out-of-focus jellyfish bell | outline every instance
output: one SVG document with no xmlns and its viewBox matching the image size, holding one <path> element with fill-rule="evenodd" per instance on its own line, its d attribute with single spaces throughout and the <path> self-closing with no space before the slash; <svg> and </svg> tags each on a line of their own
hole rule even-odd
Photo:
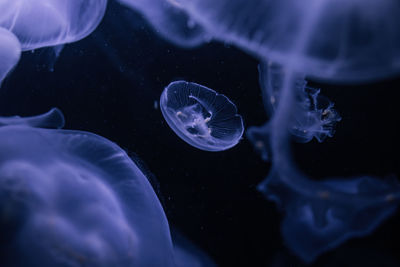
<svg viewBox="0 0 400 267">
<path fill-rule="evenodd" d="M 177 81 L 169 84 L 164 90 L 160 99 L 160 106 L 162 113 L 168 124 L 178 136 L 191 145 L 200 149 L 208 151 L 220 151 L 228 149 L 234 146 L 239 142 L 244 130 L 242 118 L 237 112 L 237 108 L 226 96 L 219 94 L 213 90 L 198 84 L 184 81 Z"/>
<path fill-rule="evenodd" d="M 101 21 L 105 11 L 107 0 L 74 0 L 70 1 L 58 0 L 40 0 L 36 1 L 26 0 L 2 0 L 0 3 L 0 27 L 6 28 L 17 36 L 21 44 L 22 50 L 30 50 L 47 46 L 53 46 L 73 42 L 82 39 L 93 31 Z"/>
<path fill-rule="evenodd" d="M 395 212 L 400 200 L 400 182 L 394 177 L 381 178 L 368 176 L 340 178 L 328 178 L 321 181 L 306 180 L 297 173 L 279 170 L 274 168 L 269 175 L 258 187 L 269 199 L 277 203 L 285 214 L 281 230 L 285 242 L 293 252 L 306 262 L 310 263 L 316 259 L 320 254 L 336 247 L 348 239 L 355 237 L 361 237 L 371 233 L 383 221 Z M 287 181 L 293 179 L 293 175 L 297 179 L 288 186 Z"/>
<path fill-rule="evenodd" d="M 20 118 L 1 118 L 0 123 L 0 226 L 2 230 L 1 249 L 10 253 L 2 253 L 2 262 L 9 266 L 132 266 L 174 266 L 173 250 L 167 221 L 159 201 L 147 179 L 141 171 L 117 145 L 97 135 L 79 131 L 35 128 L 40 126 L 59 128 L 65 123 L 61 112 L 56 109 L 40 117 Z"/>
<path fill-rule="evenodd" d="M 4 28 L 0 27 L 0 87 L 2 81 L 18 62 L 20 57 L 21 51 L 21 47 L 19 42 L 15 35 L 10 32 Z"/>
<path fill-rule="evenodd" d="M 289 64 L 294 70 L 315 78 L 339 81 L 355 81 L 370 80 L 394 74 L 400 72 L 400 19 L 398 15 L 400 11 L 400 3 L 395 0 L 384 1 L 378 0 L 361 1 L 313 0 L 300 1 L 294 0 L 256 0 L 252 1 L 244 0 L 176 0 L 199 24 L 203 25 L 212 36 L 220 40 L 237 45 L 262 58 L 285 65 Z"/>
<path fill-rule="evenodd" d="M 209 36 L 205 31 L 203 27 L 198 24 L 188 16 L 186 12 L 176 0 L 117 0 L 121 3 L 143 14 L 143 15 L 153 27 L 157 33 L 167 40 L 179 46 L 188 48 L 200 45 L 210 40 Z"/>
</svg>

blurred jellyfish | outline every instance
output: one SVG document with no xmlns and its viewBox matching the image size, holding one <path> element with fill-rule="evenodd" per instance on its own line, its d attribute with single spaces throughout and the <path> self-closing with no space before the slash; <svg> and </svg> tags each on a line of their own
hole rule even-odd
<svg viewBox="0 0 400 267">
<path fill-rule="evenodd" d="M 202 27 L 189 17 L 176 0 L 117 0 L 121 3 L 143 14 L 143 15 L 153 27 L 159 35 L 160 35 L 165 39 L 179 46 L 188 48 L 197 46 L 209 41 L 210 37 Z"/>
<path fill-rule="evenodd" d="M 220 151 L 228 149 L 234 146 L 239 142 L 244 130 L 242 118 L 237 112 L 237 108 L 226 96 L 219 94 L 213 90 L 198 84 L 181 81 L 177 81 L 169 84 L 164 90 L 160 99 L 160 107 L 163 115 L 168 124 L 178 136 L 191 145 L 200 149 L 208 151 Z"/>
<path fill-rule="evenodd" d="M 60 110 L 55 109 L 39 117 L 21 118 L 1 118 L 0 137 L 0 224 L 2 231 L 1 245 L 2 253 L 2 262 L 11 266 L 175 266 L 173 249 L 167 221 L 159 201 L 145 176 L 124 152 L 116 145 L 108 140 L 94 134 L 78 131 L 34 128 L 30 126 L 60 128 L 65 123 Z"/>
<path fill-rule="evenodd" d="M 42 47 L 59 45 L 76 41 L 85 37 L 93 31 L 100 22 L 104 14 L 107 3 L 107 0 L 75 0 L 71 1 L 57 0 L 40 0 L 36 1 L 26 0 L 2 0 L 0 3 L 0 27 L 7 29 L 15 34 L 21 43 L 22 50 L 30 50 Z"/>
<path fill-rule="evenodd" d="M 350 238 L 363 236 L 372 232 L 381 222 L 394 213 L 399 203 L 400 195 L 400 184 L 394 176 L 383 179 L 368 176 L 345 178 L 329 178 L 322 181 L 314 181 L 307 179 L 291 169 L 283 170 L 287 165 L 279 166 L 275 165 L 266 180 L 259 185 L 259 189 L 271 200 L 277 203 L 278 207 L 285 212 L 285 217 L 282 223 L 282 234 L 285 241 L 293 252 L 306 262 L 312 262 L 320 254 L 336 247 Z"/>
<path fill-rule="evenodd" d="M 0 27 L 0 87 L 3 80 L 7 75 L 14 67 L 18 62 L 20 57 L 21 51 L 21 47 L 19 42 L 17 38 L 10 32 L 4 28 Z"/>
<path fill-rule="evenodd" d="M 344 3 L 333 0 L 310 0 L 299 2 L 295 0 L 274 1 L 270 0 L 255 0 L 250 2 L 246 0 L 222 0 L 218 1 L 210 0 L 175 0 L 195 21 L 201 25 L 216 39 L 237 45 L 261 58 L 285 65 L 290 65 L 293 70 L 314 78 L 338 81 L 357 81 L 370 80 L 395 74 L 400 71 L 400 33 L 397 29 L 400 25 L 400 4 L 397 0 L 381 1 L 377 0 L 361 1 L 355 0 Z"/>
<path fill-rule="evenodd" d="M 327 137 L 333 137 L 336 123 L 340 121 L 341 117 L 334 108 L 334 104 L 327 98 L 319 94 L 320 90 L 308 86 L 305 79 L 300 78 L 295 81 L 293 92 L 296 100 L 292 109 L 294 110 L 291 114 L 289 131 L 293 140 L 302 143 L 306 143 L 310 141 L 314 138 L 322 143 Z M 280 94 L 284 79 L 282 66 L 270 63 L 263 63 L 259 65 L 260 80 L 260 84 L 263 89 L 262 93 L 264 105 L 266 112 L 272 117 L 279 103 Z M 268 160 L 269 148 L 269 123 L 261 127 L 250 127 L 247 132 L 247 136 L 255 146 L 255 148 L 262 156 L 263 160 Z"/>
<path fill-rule="evenodd" d="M 303 75 L 294 72 L 288 67 L 283 67 L 282 77 L 274 71 L 277 82 L 271 84 L 261 82 L 266 109 L 271 115 L 271 121 L 260 127 L 251 127 L 247 133 L 249 139 L 260 153 L 263 159 L 272 161 L 272 169 L 266 180 L 257 187 L 269 199 L 276 202 L 286 214 L 282 224 L 282 234 L 288 247 L 305 262 L 312 262 L 322 253 L 336 247 L 350 238 L 368 234 L 377 227 L 380 223 L 394 212 L 400 200 L 400 187 L 395 179 L 388 181 L 374 177 L 334 178 L 328 178 L 322 181 L 313 181 L 299 170 L 292 159 L 290 144 L 292 140 L 300 142 L 307 142 L 314 138 L 321 142 L 327 137 L 331 137 L 334 132 L 334 125 L 340 120 L 340 116 L 333 108 L 333 103 L 326 98 L 319 95 L 319 90 L 307 87 Z M 269 72 L 261 67 L 261 71 Z M 273 81 L 272 77 L 269 82 Z"/>
<path fill-rule="evenodd" d="M 248 136 L 261 155 L 272 162 L 272 169 L 269 176 L 259 187 L 266 197 L 275 201 L 281 205 L 286 214 L 282 227 L 283 236 L 288 247 L 305 261 L 311 262 L 321 253 L 337 246 L 345 240 L 354 236 L 361 236 L 369 233 L 394 211 L 400 199 L 400 187 L 395 183 L 372 177 L 358 177 L 347 180 L 332 178 L 321 182 L 313 181 L 297 168 L 291 156 L 291 141 L 307 142 L 315 137 L 319 142 L 334 134 L 334 126 L 341 118 L 333 108 L 333 103 L 320 95 L 320 90 L 307 87 L 305 77 L 320 79 L 330 82 L 362 82 L 374 80 L 400 73 L 400 20 L 398 15 L 400 11 L 400 2 L 393 0 L 383 2 L 378 0 L 360 1 L 309 0 L 305 1 L 286 0 L 282 1 L 262 0 L 249 1 L 243 0 L 230 1 L 196 0 L 177 0 L 189 15 L 218 40 L 236 45 L 258 57 L 261 61 L 260 74 L 265 108 L 271 117 L 270 121 L 261 127 L 249 129 Z"/>
</svg>

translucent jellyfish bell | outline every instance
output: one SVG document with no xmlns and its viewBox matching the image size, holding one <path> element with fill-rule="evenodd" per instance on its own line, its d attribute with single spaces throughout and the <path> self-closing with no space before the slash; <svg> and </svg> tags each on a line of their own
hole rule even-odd
<svg viewBox="0 0 400 267">
<path fill-rule="evenodd" d="M 23 50 L 30 50 L 47 46 L 53 46 L 76 41 L 82 39 L 93 31 L 101 21 L 105 11 L 107 0 L 75 0 L 71 1 L 59 0 L 39 0 L 35 1 L 27 0 L 2 0 L 0 3 L 0 26 L 9 30 L 17 36 L 21 44 Z"/>
<path fill-rule="evenodd" d="M 220 151 L 228 149 L 234 146 L 239 142 L 244 130 L 242 118 L 237 112 L 237 108 L 226 96 L 219 94 L 213 90 L 198 84 L 181 81 L 176 81 L 168 85 L 163 92 L 160 99 L 160 106 L 162 113 L 168 124 L 178 136 L 191 145 L 200 149 L 208 151 Z"/>
<path fill-rule="evenodd" d="M 304 73 L 315 78 L 338 81 L 355 81 L 370 80 L 395 74 L 400 71 L 400 19 L 398 15 L 400 11 L 400 3 L 395 0 L 384 1 L 378 0 L 361 1 L 313 0 L 300 1 L 294 0 L 256 0 L 252 1 L 244 0 L 176 0 L 199 24 L 203 25 L 210 34 L 219 40 L 237 45 L 264 59 L 288 65 L 296 71 Z"/>
<path fill-rule="evenodd" d="M 0 27 L 0 87 L 2 81 L 18 62 L 20 57 L 21 51 L 21 47 L 19 42 L 15 35 L 10 32 L 4 28 Z"/>
<path fill-rule="evenodd" d="M 35 128 L 44 126 L 58 128 L 62 127 L 64 120 L 60 110 L 54 109 L 44 115 L 26 118 L 15 117 L 9 118 L 0 118 L 0 209 L 1 217 L 0 224 L 2 232 L 2 251 L 12 251 L 1 256 L 12 266 L 149 266 L 174 266 L 173 249 L 167 220 L 160 203 L 146 177 L 121 148 L 106 139 L 91 133 L 79 131 Z"/>
</svg>

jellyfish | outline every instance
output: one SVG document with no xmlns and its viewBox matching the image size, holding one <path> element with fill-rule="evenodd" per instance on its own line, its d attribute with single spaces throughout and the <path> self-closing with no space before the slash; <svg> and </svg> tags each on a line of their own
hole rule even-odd
<svg viewBox="0 0 400 267">
<path fill-rule="evenodd" d="M 21 47 L 19 42 L 17 38 L 10 32 L 4 28 L 0 27 L 0 87 L 2 81 L 18 62 L 20 57 L 21 51 Z"/>
<path fill-rule="evenodd" d="M 3 234 L 1 243 L 3 262 L 8 266 L 174 266 L 174 253 L 167 220 L 159 201 L 146 177 L 121 148 L 107 139 L 88 132 L 56 129 L 63 127 L 64 121 L 62 113 L 56 108 L 47 113 L 36 117 L 20 118 L 22 117 L 1 118 L 0 135 L 0 225 Z M 46 129 L 38 127 L 54 128 Z"/>
<path fill-rule="evenodd" d="M 160 99 L 160 107 L 163 115 L 168 124 L 178 136 L 191 145 L 200 149 L 207 151 L 220 151 L 228 149 L 236 145 L 240 140 L 244 130 L 242 117 L 237 114 L 237 108 L 226 96 L 219 94 L 213 90 L 199 84 L 182 81 L 177 81 L 169 84 L 164 90 Z"/>
<path fill-rule="evenodd" d="M 264 159 L 271 161 L 272 165 L 269 176 L 257 187 L 267 198 L 278 203 L 286 213 L 282 225 L 282 234 L 288 247 L 304 261 L 311 262 L 322 253 L 336 247 L 349 238 L 368 234 L 395 211 L 400 199 L 400 189 L 394 181 L 388 182 L 381 178 L 366 176 L 345 179 L 327 178 L 323 181 L 315 181 L 298 169 L 291 155 L 291 141 L 308 142 L 314 138 L 321 141 L 334 135 L 334 126 L 341 118 L 335 110 L 332 102 L 320 94 L 320 89 L 307 87 L 306 78 L 332 83 L 359 83 L 377 80 L 400 73 L 400 34 L 398 30 L 400 5 L 397 1 L 349 1 L 345 3 L 328 0 L 312 0 L 300 2 L 291 0 L 279 1 L 262 0 L 250 1 L 177 0 L 184 9 L 217 40 L 235 45 L 256 56 L 261 61 L 261 87 L 265 109 L 270 116 L 270 121 L 263 126 L 249 129 L 248 136 Z"/>
<path fill-rule="evenodd" d="M 341 116 L 334 108 L 334 103 L 324 96 L 320 94 L 320 90 L 307 85 L 307 80 L 300 78 L 295 81 L 293 92 L 296 98 L 291 115 L 289 131 L 293 140 L 300 143 L 305 143 L 310 142 L 314 137 L 318 142 L 322 142 L 329 137 L 333 137 L 336 124 L 341 120 Z M 266 113 L 272 117 L 279 103 L 279 96 L 282 88 L 284 77 L 284 73 L 281 66 L 273 63 L 261 63 L 259 66 L 260 84 L 263 89 L 262 92 L 263 101 Z M 269 160 L 270 151 L 269 134 L 271 130 L 268 121 L 265 125 L 258 127 L 250 127 L 247 131 L 247 136 L 261 156 L 264 161 Z"/>
<path fill-rule="evenodd" d="M 400 4 L 394 0 L 387 1 L 371 0 L 366 2 L 354 0 L 343 4 L 333 0 L 309 0 L 301 3 L 295 0 L 276 1 L 268 0 L 256 0 L 251 2 L 244 0 L 223 0 L 216 2 L 212 0 L 176 0 L 179 4 L 196 22 L 204 27 L 214 39 L 233 44 L 260 58 L 264 59 L 290 67 L 293 71 L 304 74 L 315 79 L 322 79 L 326 81 L 345 82 L 354 82 L 374 80 L 399 73 L 400 69 L 400 34 L 398 29 L 400 22 L 398 15 L 400 11 Z"/>
<path fill-rule="evenodd" d="M 177 1 L 173 0 L 118 0 L 123 4 L 141 13 L 153 27 L 160 36 L 176 45 L 187 48 L 193 48 L 207 42 L 211 39 L 203 27 L 190 18 L 182 8 Z"/>
<path fill-rule="evenodd" d="M 38 1 L 20 0 L 3 0 L 0 4 L 0 26 L 12 32 L 19 40 L 23 51 L 49 46 L 54 46 L 77 41 L 85 37 L 93 31 L 100 22 L 104 14 L 107 3 L 107 0 L 77 0 L 73 1 L 53 0 L 42 0 Z"/>
</svg>

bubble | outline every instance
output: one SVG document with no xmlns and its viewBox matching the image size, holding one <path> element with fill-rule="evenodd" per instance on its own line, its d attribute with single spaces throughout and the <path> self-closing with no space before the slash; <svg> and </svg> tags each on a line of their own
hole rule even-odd
<svg viewBox="0 0 400 267">
<path fill-rule="evenodd" d="M 160 99 L 160 107 L 163 115 L 168 124 L 178 136 L 191 145 L 200 149 L 208 151 L 220 151 L 228 149 L 234 146 L 239 142 L 244 130 L 242 118 L 237 112 L 237 108 L 226 96 L 219 94 L 213 90 L 198 84 L 181 81 L 176 81 L 168 85 L 163 92 Z"/>
</svg>

